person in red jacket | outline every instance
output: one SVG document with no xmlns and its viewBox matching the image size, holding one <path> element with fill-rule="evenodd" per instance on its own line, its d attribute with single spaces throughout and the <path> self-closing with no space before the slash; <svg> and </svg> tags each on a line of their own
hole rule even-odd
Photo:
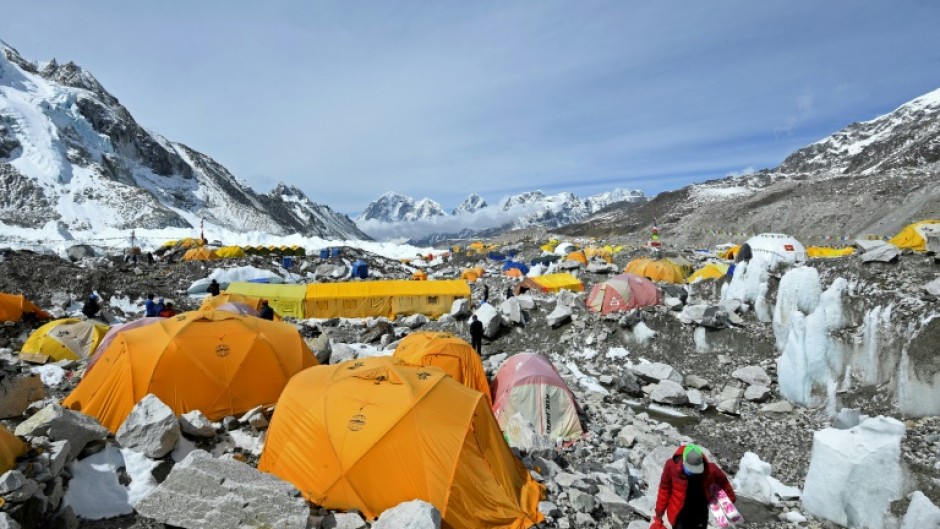
<svg viewBox="0 0 940 529">
<path fill-rule="evenodd" d="M 158 314 L 159 317 L 166 318 L 171 318 L 177 314 L 174 308 L 173 304 L 168 302 L 162 310 Z"/>
<path fill-rule="evenodd" d="M 726 475 L 717 465 L 708 461 L 700 447 L 694 444 L 680 446 L 671 458 L 665 463 L 658 491 L 654 517 L 651 529 L 663 528 L 662 517 L 666 515 L 673 529 L 706 529 L 708 522 L 709 510 L 708 506 L 713 497 L 715 487 L 724 490 L 733 503 L 736 499 L 733 489 Z"/>
</svg>

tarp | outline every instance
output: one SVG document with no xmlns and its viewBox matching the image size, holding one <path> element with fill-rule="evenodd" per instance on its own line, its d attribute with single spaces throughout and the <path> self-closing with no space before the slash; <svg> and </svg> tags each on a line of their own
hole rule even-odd
<svg viewBox="0 0 940 529">
<path fill-rule="evenodd" d="M 112 432 L 116 432 L 136 403 L 149 393 L 155 394 L 178 415 L 198 409 L 213 421 L 229 415 L 238 415 L 260 405 L 274 405 L 289 378 L 304 369 L 317 365 L 317 360 L 293 325 L 221 311 L 198 311 L 185 313 L 159 322 L 120 333 L 103 353 L 93 370 L 88 371 L 79 384 L 63 402 L 64 406 L 95 418 Z"/>
<path fill-rule="evenodd" d="M 833 258 L 851 255 L 855 252 L 854 247 L 846 247 L 840 248 L 817 246 L 810 246 L 806 248 L 806 253 L 808 258 Z"/>
<path fill-rule="evenodd" d="M 105 335 L 109 328 L 106 324 L 93 320 L 83 320 L 75 318 L 65 318 L 52 321 L 40 327 L 27 339 L 22 348 L 23 352 L 49 355 L 54 361 L 65 360 L 77 360 L 91 356 L 100 341 Z"/>
<path fill-rule="evenodd" d="M 291 317 L 301 319 L 305 318 L 305 297 L 307 290 L 306 285 L 284 284 L 269 284 L 249 282 L 232 282 L 225 291 L 226 294 L 239 294 L 268 300 L 270 306 L 279 317 Z M 245 303 L 257 308 L 250 303 Z"/>
<path fill-rule="evenodd" d="M 492 251 L 487 254 L 488 258 L 494 261 L 501 262 L 505 260 L 506 256 L 500 252 Z"/>
<path fill-rule="evenodd" d="M 692 272 L 683 264 L 677 263 L 669 259 L 652 260 L 645 257 L 641 257 L 633 260 L 628 263 L 624 270 L 625 272 L 645 277 L 653 281 L 673 283 L 684 283 L 686 278 Z"/>
<path fill-rule="evenodd" d="M 725 263 L 708 263 L 688 277 L 687 282 L 691 284 L 704 280 L 714 279 L 718 279 L 727 275 L 729 265 Z"/>
<path fill-rule="evenodd" d="M 527 278 L 514 287 L 516 294 L 523 292 L 526 289 L 536 290 L 545 293 L 556 292 L 560 290 L 565 289 L 575 292 L 579 292 L 584 290 L 584 286 L 582 282 L 569 273 L 562 273 L 550 274 L 534 277 Z"/>
<path fill-rule="evenodd" d="M 21 441 L 0 423 L 0 476 L 15 467 L 17 458 L 26 454 L 28 449 L 27 445 Z"/>
<path fill-rule="evenodd" d="M 343 317 L 350 318 L 387 317 L 393 319 L 398 315 L 423 314 L 430 317 L 437 317 L 450 312 L 454 300 L 462 298 L 470 299 L 471 294 L 469 286 L 465 280 L 435 280 L 425 281 L 391 280 L 389 281 L 373 281 L 322 283 L 310 284 L 306 286 L 306 315 L 311 318 L 322 318 Z"/>
<path fill-rule="evenodd" d="M 663 299 L 662 293 L 658 287 L 647 278 L 628 273 L 624 273 L 616 276 L 602 283 L 594 285 L 586 300 L 587 309 L 604 314 L 619 311 L 624 311 L 661 304 Z"/>
<path fill-rule="evenodd" d="M 494 403 L 493 407 L 494 415 L 505 432 L 507 423 L 514 414 L 519 413 L 535 426 L 538 433 L 549 436 L 554 440 L 561 439 L 567 441 L 579 438 L 583 432 L 580 422 L 575 398 L 548 358 L 534 353 L 519 353 L 508 358 L 499 368 L 493 382 Z"/>
<path fill-rule="evenodd" d="M 402 340 L 395 349 L 393 356 L 410 365 L 423 366 L 433 366 L 439 368 L 460 383 L 484 394 L 488 403 L 492 405 L 490 388 L 480 356 L 476 352 L 468 342 L 449 333 L 441 332 L 418 332 L 409 335 Z"/>
<path fill-rule="evenodd" d="M 246 255 L 245 251 L 241 247 L 237 246 L 225 246 L 215 251 L 216 255 L 220 258 L 236 258 L 245 257 Z"/>
<path fill-rule="evenodd" d="M 51 315 L 42 310 L 37 306 L 29 301 L 22 295 L 0 293 L 0 322 L 11 321 L 18 322 L 23 319 L 24 314 L 33 315 L 40 320 L 50 319 Z"/>
<path fill-rule="evenodd" d="M 914 251 L 927 251 L 927 236 L 940 237 L 940 220 L 924 220 L 908 225 L 892 238 L 888 242 L 895 245 L 900 249 L 910 249 Z"/>
<path fill-rule="evenodd" d="M 204 247 L 195 247 L 190 249 L 183 255 L 182 259 L 186 261 L 190 261 L 194 260 L 198 261 L 215 260 L 219 259 L 219 257 L 215 251 Z"/>
<path fill-rule="evenodd" d="M 538 502 L 545 491 L 512 454 L 482 393 L 462 386 L 438 368 L 409 366 L 394 358 L 376 357 L 308 369 L 291 379 L 277 403 L 258 468 L 292 483 L 310 501 L 329 510 L 358 510 L 368 519 L 375 519 L 380 513 L 403 502 L 418 499 L 432 503 L 442 515 L 444 527 L 451 529 L 525 529 L 545 519 L 538 511 Z"/>
</svg>

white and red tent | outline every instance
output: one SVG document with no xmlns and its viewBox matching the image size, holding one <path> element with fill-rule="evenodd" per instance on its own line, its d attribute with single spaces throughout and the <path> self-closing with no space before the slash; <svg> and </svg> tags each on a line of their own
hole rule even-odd
<svg viewBox="0 0 940 529">
<path fill-rule="evenodd" d="M 579 438 L 583 432 L 577 412 L 577 406 L 574 396 L 547 357 L 534 353 L 519 353 L 507 359 L 500 367 L 492 384 L 494 399 L 493 411 L 501 427 L 506 432 L 505 426 L 516 413 L 520 414 L 535 426 L 536 432 L 556 440 L 570 441 Z"/>
<path fill-rule="evenodd" d="M 587 309 L 607 315 L 609 312 L 624 311 L 661 304 L 663 300 L 662 292 L 653 282 L 644 277 L 629 273 L 625 273 L 616 276 L 602 283 L 594 285 L 586 300 Z"/>
</svg>

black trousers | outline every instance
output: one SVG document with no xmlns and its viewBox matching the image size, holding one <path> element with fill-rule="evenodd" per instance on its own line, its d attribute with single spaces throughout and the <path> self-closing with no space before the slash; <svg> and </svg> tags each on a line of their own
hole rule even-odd
<svg viewBox="0 0 940 529">
<path fill-rule="evenodd" d="M 708 520 L 707 516 L 701 521 L 693 521 L 687 520 L 677 519 L 676 523 L 673 527 L 673 529 L 706 529 Z"/>
<path fill-rule="evenodd" d="M 482 338 L 472 338 L 472 346 L 475 351 L 480 355 L 483 353 L 481 353 L 482 345 Z"/>
</svg>

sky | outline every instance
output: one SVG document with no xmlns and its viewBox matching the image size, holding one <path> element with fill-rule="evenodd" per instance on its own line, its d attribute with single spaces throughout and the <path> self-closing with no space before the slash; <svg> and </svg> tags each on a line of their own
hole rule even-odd
<svg viewBox="0 0 940 529">
<path fill-rule="evenodd" d="M 298 186 L 315 201 L 354 216 L 386 191 L 432 198 L 451 210 L 474 191 L 493 203 L 507 195 L 538 189 L 551 193 L 567 191 L 583 196 L 618 188 L 640 189 L 650 195 L 696 182 L 778 165 L 788 154 L 855 121 L 870 119 L 940 86 L 940 1 L 810 0 L 598 1 L 425 2 L 386 0 L 379 2 L 317 1 L 162 0 L 158 2 L 4 0 L 0 37 L 30 60 L 73 61 L 91 71 L 145 127 L 211 156 L 263 193 L 281 181 Z"/>
</svg>

